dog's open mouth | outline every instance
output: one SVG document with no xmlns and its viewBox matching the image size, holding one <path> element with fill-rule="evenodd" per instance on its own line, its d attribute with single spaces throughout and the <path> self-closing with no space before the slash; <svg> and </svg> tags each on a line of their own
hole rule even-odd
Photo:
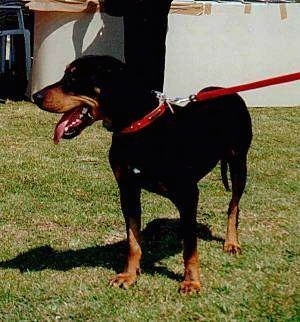
<svg viewBox="0 0 300 322">
<path fill-rule="evenodd" d="M 62 118 L 60 120 L 57 124 L 55 128 L 53 140 L 57 145 L 61 139 L 61 138 L 66 139 L 71 139 L 75 137 L 80 134 L 82 130 L 91 125 L 95 120 L 90 110 L 90 106 L 81 106 L 73 109 L 63 114 Z"/>
</svg>

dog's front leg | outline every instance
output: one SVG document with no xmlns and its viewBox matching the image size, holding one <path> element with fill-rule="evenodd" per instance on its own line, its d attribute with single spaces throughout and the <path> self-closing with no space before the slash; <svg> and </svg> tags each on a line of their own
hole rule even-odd
<svg viewBox="0 0 300 322">
<path fill-rule="evenodd" d="M 119 184 L 121 205 L 125 220 L 126 225 L 127 239 L 128 248 L 127 259 L 124 271 L 111 280 L 111 285 L 117 287 L 122 287 L 126 289 L 136 282 L 137 278 L 140 273 L 140 261 L 142 253 L 141 249 L 140 240 L 141 218 L 141 211 L 140 194 L 141 190 L 137 187 L 133 185 Z"/>
<path fill-rule="evenodd" d="M 199 193 L 197 185 L 189 185 L 184 188 L 177 191 L 174 202 L 180 212 L 181 231 L 183 239 L 183 249 L 184 271 L 184 279 L 180 286 L 179 291 L 182 294 L 199 293 L 201 286 L 200 279 L 199 258 L 197 248 L 197 223 L 196 219 L 198 200 Z M 183 184 L 181 188 L 185 186 Z"/>
</svg>

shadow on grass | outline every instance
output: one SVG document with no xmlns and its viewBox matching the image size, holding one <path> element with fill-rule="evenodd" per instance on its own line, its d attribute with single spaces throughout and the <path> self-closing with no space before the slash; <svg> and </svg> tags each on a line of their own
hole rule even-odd
<svg viewBox="0 0 300 322">
<path fill-rule="evenodd" d="M 123 269 L 126 257 L 126 240 L 101 246 L 94 246 L 83 249 L 58 251 L 47 245 L 34 248 L 24 253 L 21 253 L 11 260 L 0 262 L 0 268 L 8 268 L 19 269 L 22 273 L 30 271 L 39 271 L 47 269 L 66 271 L 76 267 L 104 267 L 120 273 Z M 143 231 L 142 236 L 143 259 L 141 264 L 143 272 L 150 274 L 160 274 L 179 281 L 183 277 L 168 270 L 160 261 L 167 257 L 172 256 L 182 251 L 182 244 L 179 237 L 180 233 L 180 229 L 179 220 L 173 219 L 156 219 L 149 223 Z M 213 236 L 210 230 L 206 225 L 198 224 L 198 237 L 203 240 L 210 241 L 224 242 L 223 238 L 217 236 Z"/>
</svg>

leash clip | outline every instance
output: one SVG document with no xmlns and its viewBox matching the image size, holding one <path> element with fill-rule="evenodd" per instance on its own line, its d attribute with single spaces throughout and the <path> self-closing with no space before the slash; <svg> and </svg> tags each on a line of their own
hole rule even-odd
<svg viewBox="0 0 300 322">
<path fill-rule="evenodd" d="M 171 105 L 172 103 L 172 101 L 171 100 L 167 98 L 165 94 L 161 92 L 153 90 L 152 92 L 154 93 L 160 102 L 161 103 L 163 103 L 167 105 L 170 110 L 173 115 L 174 113 L 174 111 Z"/>
<path fill-rule="evenodd" d="M 174 113 L 172 108 L 171 105 L 172 104 L 178 105 L 182 107 L 184 107 L 190 102 L 195 102 L 197 99 L 195 94 L 191 95 L 188 97 L 177 97 L 170 99 L 172 98 L 167 98 L 165 94 L 158 91 L 153 90 L 152 92 L 154 93 L 159 100 L 161 102 L 162 102 L 166 103 L 172 112 L 173 113 Z"/>
<path fill-rule="evenodd" d="M 191 100 L 189 98 L 185 98 L 177 97 L 173 99 L 169 99 L 169 102 L 183 107 Z"/>
<path fill-rule="evenodd" d="M 156 96 L 157 99 L 161 102 L 165 102 L 167 99 L 164 93 L 160 92 L 161 91 L 152 90 L 152 91 Z"/>
<path fill-rule="evenodd" d="M 197 98 L 195 94 L 191 94 L 193 95 L 190 95 L 188 99 L 189 99 L 190 102 L 194 102 L 197 101 Z"/>
</svg>

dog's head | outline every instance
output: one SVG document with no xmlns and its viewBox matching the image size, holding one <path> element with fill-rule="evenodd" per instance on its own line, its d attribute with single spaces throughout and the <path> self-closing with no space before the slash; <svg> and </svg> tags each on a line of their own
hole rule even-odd
<svg viewBox="0 0 300 322">
<path fill-rule="evenodd" d="M 43 110 L 55 113 L 65 113 L 56 126 L 54 136 L 54 140 L 57 144 L 61 138 L 72 138 L 78 135 L 85 128 L 98 120 L 102 120 L 109 119 L 109 113 L 105 108 L 109 100 L 116 95 L 116 91 L 121 88 L 124 83 L 125 65 L 117 59 L 109 56 L 84 56 L 72 62 L 66 69 L 64 75 L 61 80 L 56 83 L 46 87 L 33 95 L 34 102 Z"/>
</svg>

